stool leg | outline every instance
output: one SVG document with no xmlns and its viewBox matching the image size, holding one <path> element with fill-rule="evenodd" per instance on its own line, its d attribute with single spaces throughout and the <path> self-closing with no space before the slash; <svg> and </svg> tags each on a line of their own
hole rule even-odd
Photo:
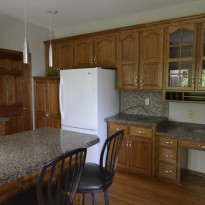
<svg viewBox="0 0 205 205">
<path fill-rule="evenodd" d="M 92 195 L 92 205 L 95 205 L 95 197 L 94 193 L 90 194 Z"/>
<path fill-rule="evenodd" d="M 108 192 L 107 190 L 104 191 L 105 205 L 109 205 Z"/>
<path fill-rule="evenodd" d="M 85 194 L 82 194 L 82 205 L 84 205 L 85 198 Z"/>
</svg>

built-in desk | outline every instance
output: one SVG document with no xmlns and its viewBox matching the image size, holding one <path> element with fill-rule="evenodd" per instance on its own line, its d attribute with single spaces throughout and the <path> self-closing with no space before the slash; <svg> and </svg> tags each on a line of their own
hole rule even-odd
<svg viewBox="0 0 205 205">
<path fill-rule="evenodd" d="M 188 149 L 193 149 L 198 150 L 205 151 L 205 125 L 203 124 L 186 123 L 180 122 L 168 121 L 159 126 L 157 130 L 156 151 L 157 149 L 156 160 L 156 175 L 161 178 L 173 181 L 180 183 L 183 175 L 187 172 L 188 153 Z"/>
<path fill-rule="evenodd" d="M 69 131 L 53 128 L 40 128 L 38 129 L 9 135 L 1 136 L 0 139 L 0 205 L 3 200 L 35 183 L 36 178 L 38 171 L 42 164 L 51 160 L 59 156 L 68 151 L 70 151 L 81 147 L 86 148 L 98 143 L 99 139 L 97 136 L 93 135 Z"/>
</svg>

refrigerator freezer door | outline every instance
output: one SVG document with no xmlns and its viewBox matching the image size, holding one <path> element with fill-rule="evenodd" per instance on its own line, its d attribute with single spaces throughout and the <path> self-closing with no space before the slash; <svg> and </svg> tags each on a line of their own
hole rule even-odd
<svg viewBox="0 0 205 205">
<path fill-rule="evenodd" d="M 99 164 L 99 144 L 97 144 L 87 148 L 86 162 L 89 162 Z M 98 135 L 98 131 L 90 130 L 88 130 L 78 129 L 66 126 L 62 126 L 61 128 L 65 130 L 69 130 L 71 131 L 84 133 L 91 134 L 95 135 L 99 137 Z M 63 145 L 62 146 L 63 148 Z"/>
<path fill-rule="evenodd" d="M 63 127 L 65 125 L 70 127 L 77 128 L 94 130 L 98 130 L 97 109 L 97 70 L 92 68 L 90 69 L 82 69 L 60 70 L 60 101 L 61 119 L 61 123 Z"/>
</svg>

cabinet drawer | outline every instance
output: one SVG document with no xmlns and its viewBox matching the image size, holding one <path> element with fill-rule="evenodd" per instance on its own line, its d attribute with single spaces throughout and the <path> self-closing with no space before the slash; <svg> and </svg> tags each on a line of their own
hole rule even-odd
<svg viewBox="0 0 205 205">
<path fill-rule="evenodd" d="M 133 135 L 141 136 L 145 137 L 152 138 L 152 129 L 150 128 L 136 127 L 133 126 L 133 128 L 131 125 L 130 130 L 130 134 Z"/>
<path fill-rule="evenodd" d="M 109 128 L 110 133 L 114 133 L 120 130 L 124 130 L 124 134 L 127 134 L 128 132 L 128 126 L 126 125 L 115 123 L 110 123 Z"/>
<path fill-rule="evenodd" d="M 159 160 L 162 161 L 169 163 L 176 164 L 177 162 L 177 150 L 175 149 L 170 149 L 162 147 L 159 147 Z"/>
<path fill-rule="evenodd" d="M 197 149 L 205 151 L 205 143 L 203 142 L 195 142 L 186 140 L 182 140 L 182 146 L 185 147 L 190 148 Z"/>
<path fill-rule="evenodd" d="M 159 177 L 160 177 L 172 180 L 177 180 L 177 166 L 165 164 L 163 163 L 159 163 L 159 168 L 158 172 L 159 171 L 158 173 Z"/>
<path fill-rule="evenodd" d="M 171 147 L 177 147 L 178 143 L 178 140 L 174 138 L 160 137 L 159 144 L 161 145 L 165 145 Z"/>
</svg>

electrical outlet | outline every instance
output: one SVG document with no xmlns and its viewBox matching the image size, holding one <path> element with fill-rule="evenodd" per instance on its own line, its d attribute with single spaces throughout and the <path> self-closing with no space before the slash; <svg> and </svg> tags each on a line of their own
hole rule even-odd
<svg viewBox="0 0 205 205">
<path fill-rule="evenodd" d="M 149 98 L 146 98 L 145 101 L 145 105 L 148 106 L 149 106 Z"/>
<path fill-rule="evenodd" d="M 193 110 L 189 110 L 188 113 L 188 117 L 193 119 L 194 117 L 194 111 Z"/>
</svg>

